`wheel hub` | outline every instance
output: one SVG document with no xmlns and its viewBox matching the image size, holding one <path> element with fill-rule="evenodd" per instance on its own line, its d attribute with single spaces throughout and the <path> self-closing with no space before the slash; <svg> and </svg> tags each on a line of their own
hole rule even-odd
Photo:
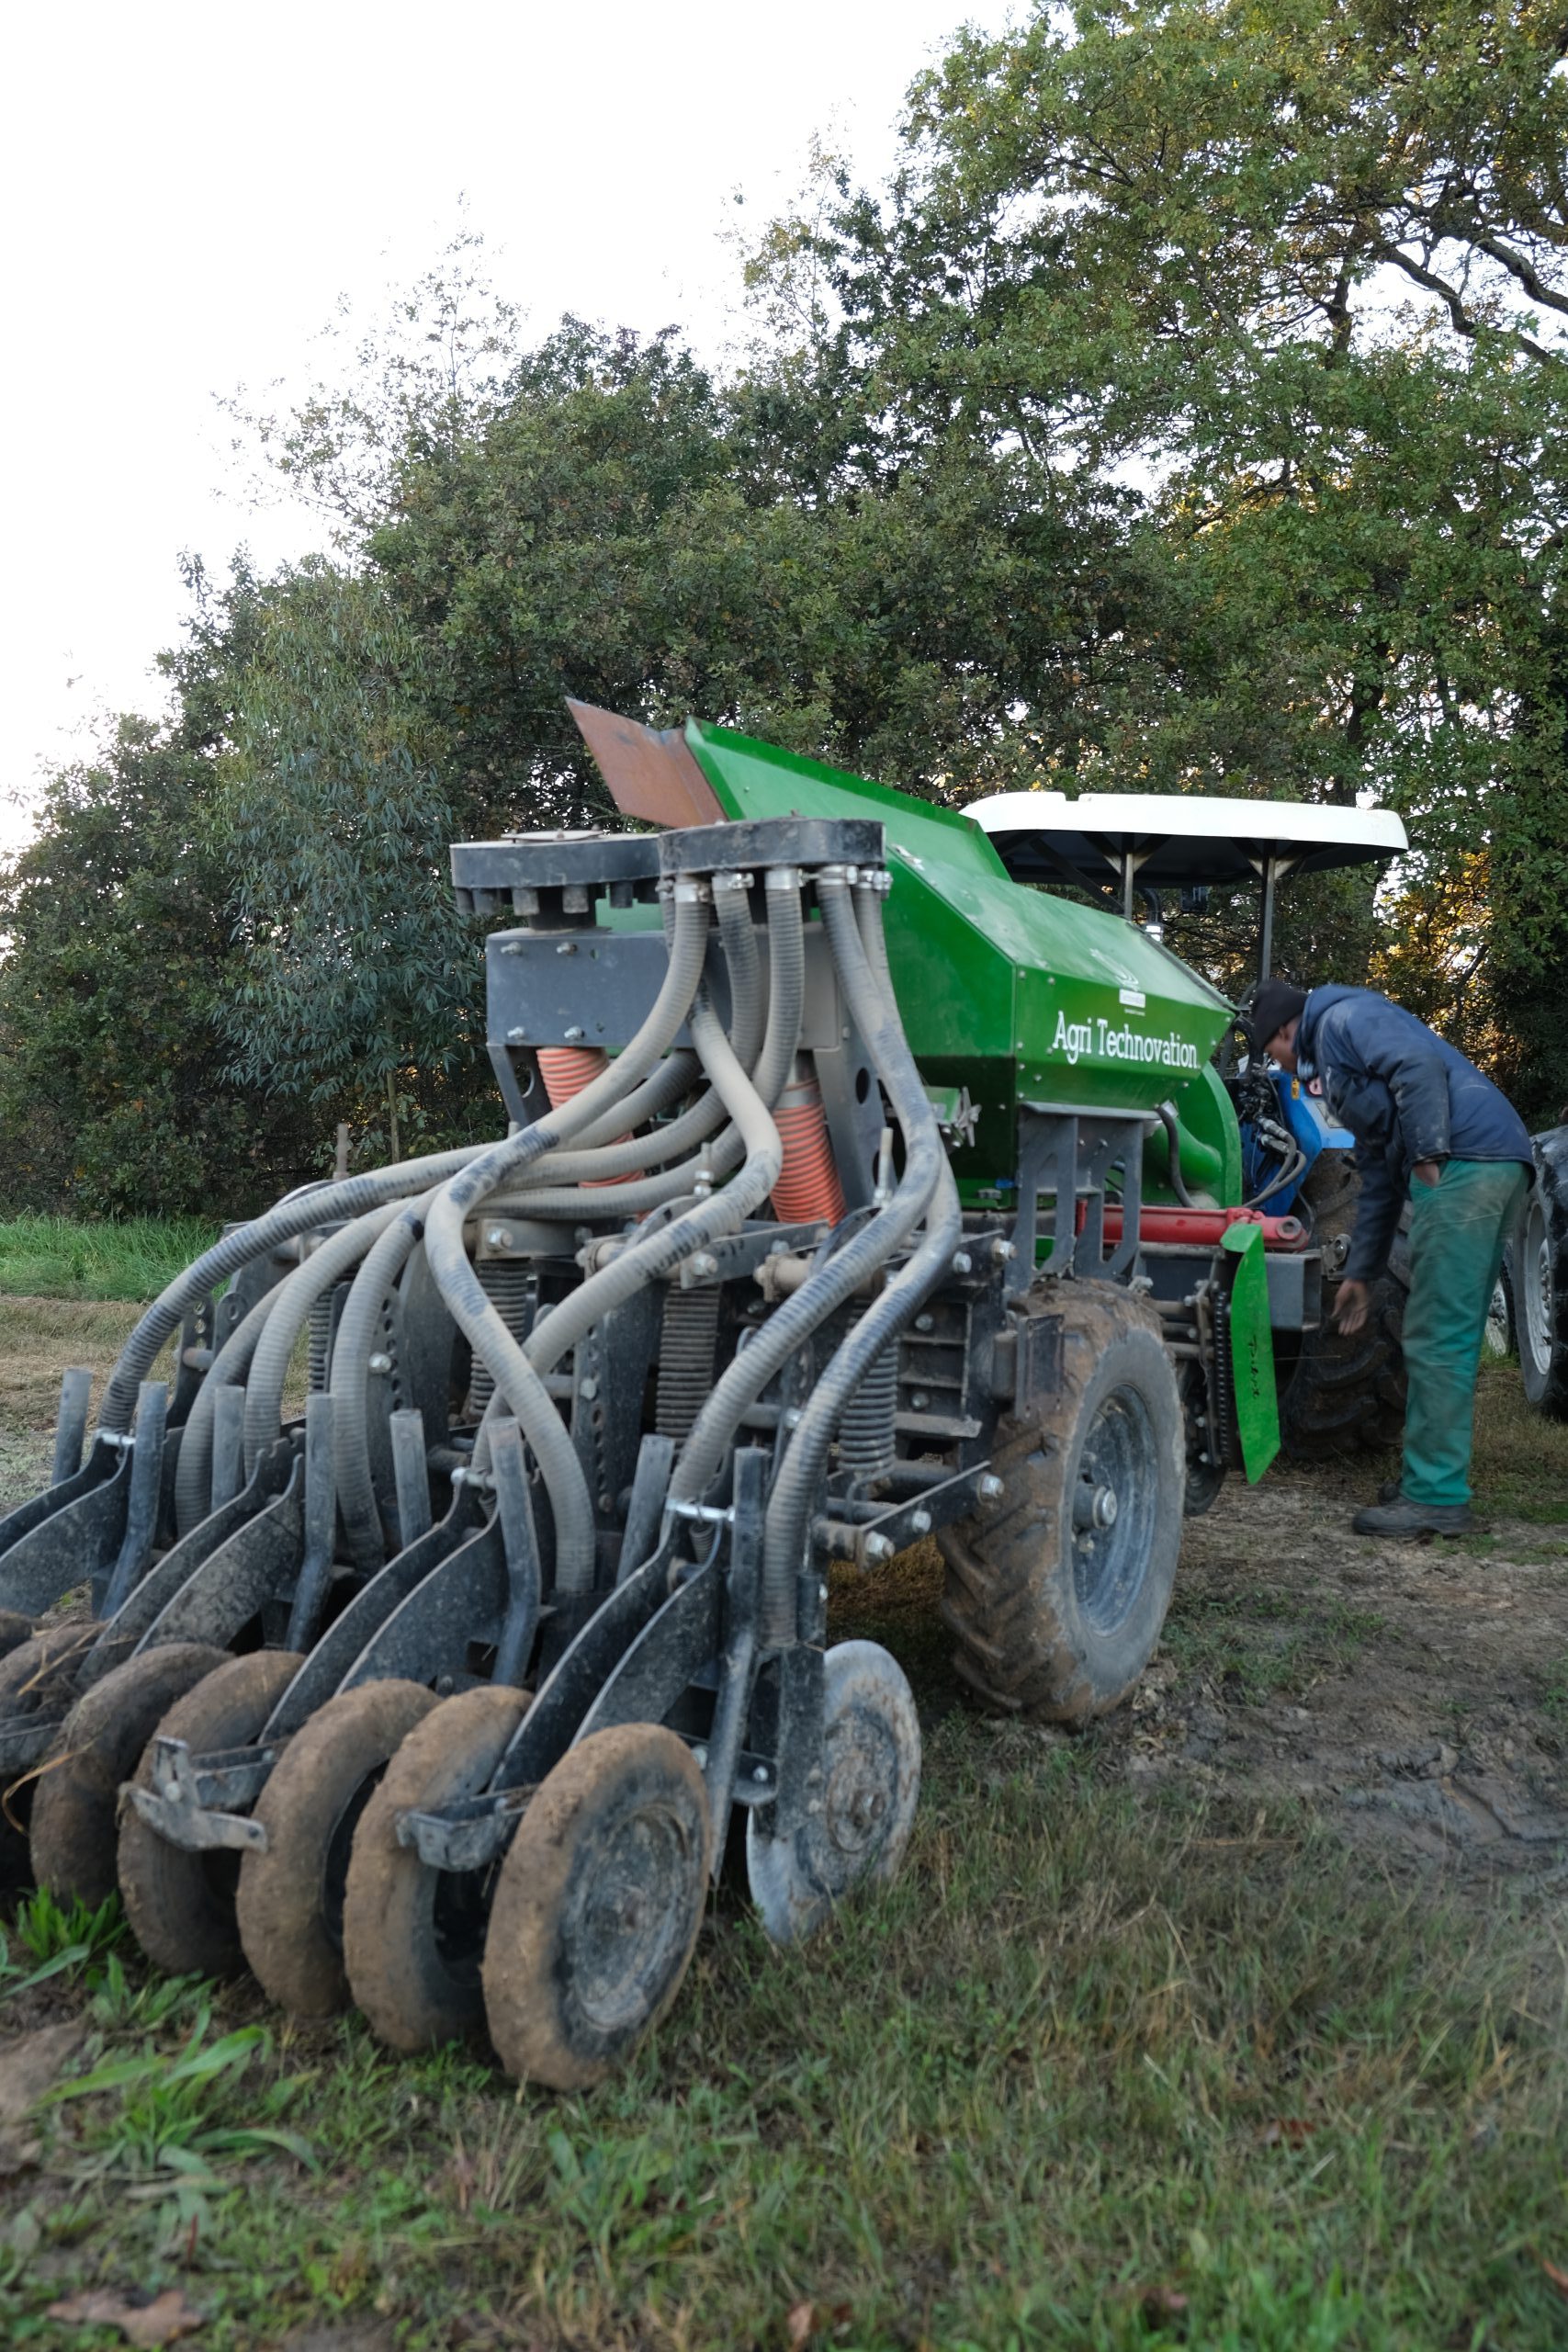
<svg viewBox="0 0 1568 2352">
<path fill-rule="evenodd" d="M 897 1780 L 898 1758 L 885 1725 L 859 1709 L 831 1727 L 828 1742 L 827 1783 L 824 1805 L 826 1824 L 834 1847 L 852 1864 L 858 1864 L 877 1838 L 890 1804 Z"/>
<path fill-rule="evenodd" d="M 1159 1488 L 1154 1425 L 1142 1396 L 1130 1385 L 1117 1388 L 1106 1396 L 1087 1430 L 1079 1458 L 1072 1501 L 1074 1587 L 1078 1604 L 1098 1632 L 1113 1632 L 1135 1604 L 1143 1568 L 1153 1536 Z"/>
<path fill-rule="evenodd" d="M 569 1939 L 576 2000 L 595 2027 L 606 2033 L 637 2018 L 647 2005 L 647 1987 L 662 1978 L 673 1949 L 683 1934 L 682 1894 L 688 1874 L 687 1847 L 679 1820 L 666 1809 L 650 1807 L 617 1823 L 603 1841 L 581 1887 Z"/>
</svg>

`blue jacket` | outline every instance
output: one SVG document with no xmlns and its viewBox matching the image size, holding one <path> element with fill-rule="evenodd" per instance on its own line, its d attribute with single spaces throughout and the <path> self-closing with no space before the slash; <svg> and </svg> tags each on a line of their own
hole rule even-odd
<svg viewBox="0 0 1568 2352">
<path fill-rule="evenodd" d="M 1424 1160 L 1517 1161 L 1533 1168 L 1531 1138 L 1504 1094 L 1464 1057 L 1409 1012 L 1369 989 L 1330 984 L 1310 991 L 1300 1018 L 1296 1046 L 1302 1069 L 1321 1078 L 1332 1115 L 1356 1136 L 1361 1187 L 1355 1229 L 1344 1271 L 1347 1279 L 1375 1280 L 1386 1265 L 1415 1163 Z"/>
</svg>

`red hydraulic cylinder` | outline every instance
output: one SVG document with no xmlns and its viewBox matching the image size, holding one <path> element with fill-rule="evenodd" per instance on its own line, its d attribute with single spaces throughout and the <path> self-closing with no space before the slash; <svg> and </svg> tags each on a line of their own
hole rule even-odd
<svg viewBox="0 0 1568 2352">
<path fill-rule="evenodd" d="M 1144 1242 L 1218 1248 L 1225 1232 L 1237 1224 L 1258 1224 L 1263 1227 L 1265 1249 L 1294 1252 L 1304 1248 L 1309 1238 L 1306 1225 L 1293 1216 L 1270 1217 L 1248 1208 L 1210 1209 L 1145 1205 L 1139 1216 L 1139 1235 Z M 1121 1239 L 1123 1231 L 1122 1209 L 1108 1204 L 1104 1212 L 1104 1238 L 1108 1244 Z M 1080 1231 L 1084 1223 L 1084 1210 L 1080 1207 L 1077 1222 Z"/>
</svg>

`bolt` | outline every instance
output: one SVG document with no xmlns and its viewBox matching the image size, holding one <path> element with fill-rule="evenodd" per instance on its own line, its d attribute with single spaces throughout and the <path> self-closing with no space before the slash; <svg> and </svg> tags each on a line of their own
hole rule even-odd
<svg viewBox="0 0 1568 2352">
<path fill-rule="evenodd" d="M 932 1524 L 931 1514 L 923 1509 L 919 1509 L 911 1514 L 909 1523 L 911 1532 L 915 1534 L 923 1536 L 931 1532 Z"/>
<path fill-rule="evenodd" d="M 977 1492 L 979 1499 L 986 1502 L 996 1502 L 1001 1499 L 1005 1492 L 1004 1482 L 993 1473 L 982 1476 L 978 1482 Z"/>
<path fill-rule="evenodd" d="M 718 1270 L 716 1261 L 709 1252 L 698 1251 L 689 1261 L 689 1271 L 694 1277 L 703 1279 L 716 1275 Z"/>
<path fill-rule="evenodd" d="M 1013 1260 L 1017 1253 L 1015 1244 L 1009 1239 L 998 1238 L 991 1243 L 991 1256 L 997 1263 L 1006 1263 Z"/>
<path fill-rule="evenodd" d="M 879 1532 L 873 1532 L 866 1535 L 863 1542 L 863 1554 L 867 1562 L 873 1564 L 882 1564 L 895 1557 L 897 1546 L 891 1538 Z"/>
<path fill-rule="evenodd" d="M 934 1317 L 928 1311 L 915 1317 L 914 1329 L 919 1333 L 928 1333 L 934 1329 Z"/>
<path fill-rule="evenodd" d="M 598 1384 L 596 1379 L 590 1377 L 583 1379 L 579 1385 L 579 1394 L 585 1402 L 592 1402 L 598 1395 Z"/>
<path fill-rule="evenodd" d="M 381 1374 L 389 1374 L 392 1368 L 391 1357 L 383 1351 L 371 1354 L 368 1360 L 368 1368 L 371 1373 Z"/>
<path fill-rule="evenodd" d="M 569 941 L 558 944 L 556 951 L 558 956 L 571 956 L 577 953 L 577 943 Z"/>
<path fill-rule="evenodd" d="M 768 1769 L 762 1765 L 759 1765 L 753 1768 L 751 1777 L 753 1781 L 758 1784 L 765 1784 L 769 1779 Z"/>
<path fill-rule="evenodd" d="M 705 1769 L 708 1758 L 708 1753 L 705 1746 L 698 1745 L 692 1749 L 694 1759 L 701 1769 Z"/>
<path fill-rule="evenodd" d="M 583 1039 L 585 1033 L 580 1025 L 568 1026 L 564 1033 L 565 1041 L 569 1044 L 580 1044 Z"/>
<path fill-rule="evenodd" d="M 491 1249 L 498 1250 L 505 1248 L 509 1242 L 510 1237 L 508 1230 L 501 1227 L 496 1227 L 489 1229 L 485 1235 L 486 1246 Z"/>
<path fill-rule="evenodd" d="M 924 1411 L 931 1402 L 929 1393 L 922 1389 L 917 1389 L 911 1393 L 910 1401 L 911 1408 L 916 1411 Z"/>
<path fill-rule="evenodd" d="M 507 1042 L 513 1044 L 526 1043 L 527 1032 L 524 1026 L 517 1025 L 508 1029 L 506 1035 Z"/>
<path fill-rule="evenodd" d="M 967 1251 L 960 1250 L 954 1253 L 952 1261 L 952 1271 L 960 1275 L 968 1274 L 972 1270 L 972 1259 Z"/>
<path fill-rule="evenodd" d="M 823 1603 L 827 1602 L 829 1596 L 829 1588 L 828 1583 L 824 1580 L 818 1582 L 818 1600 Z"/>
<path fill-rule="evenodd" d="M 785 1429 L 794 1430 L 798 1426 L 803 1417 L 801 1408 L 792 1407 L 786 1409 L 783 1417 Z"/>
</svg>

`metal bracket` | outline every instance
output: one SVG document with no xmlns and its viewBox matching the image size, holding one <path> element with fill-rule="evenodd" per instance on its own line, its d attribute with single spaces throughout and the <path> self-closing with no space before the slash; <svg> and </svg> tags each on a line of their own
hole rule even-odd
<svg viewBox="0 0 1568 2352">
<path fill-rule="evenodd" d="M 455 1873 L 485 1869 L 503 1853 L 535 1790 L 527 1787 L 459 1800 L 434 1813 L 412 1810 L 398 1816 L 395 1832 L 399 1845 L 413 1849 L 426 1866 L 442 1872 Z"/>
<path fill-rule="evenodd" d="M 197 1762 L 186 1742 L 172 1737 L 155 1738 L 151 1788 L 129 1783 L 122 1793 L 140 1817 L 169 1843 L 187 1852 L 220 1849 L 265 1851 L 269 1841 L 264 1823 L 229 1808 L 254 1803 L 265 1785 L 279 1752 L 272 1747 L 211 1752 Z"/>
</svg>

